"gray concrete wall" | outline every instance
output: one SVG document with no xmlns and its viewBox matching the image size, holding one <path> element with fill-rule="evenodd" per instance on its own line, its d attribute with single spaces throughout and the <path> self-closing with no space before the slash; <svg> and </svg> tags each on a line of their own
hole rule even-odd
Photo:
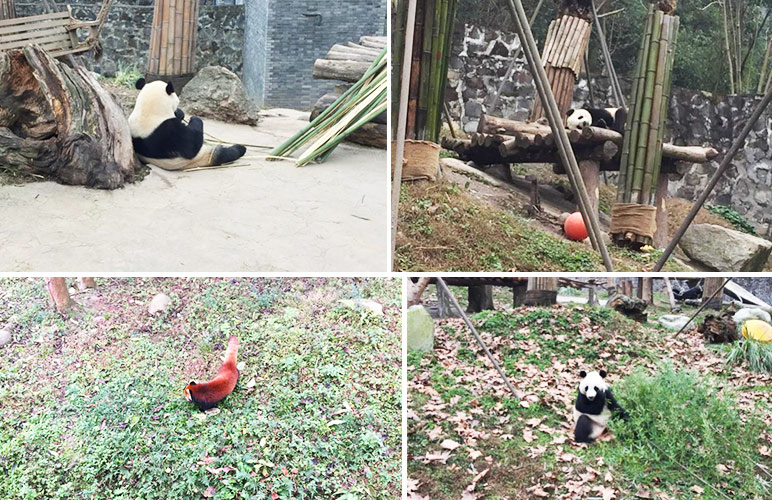
<svg viewBox="0 0 772 500">
<path fill-rule="evenodd" d="M 333 44 L 349 41 L 357 41 L 362 35 L 385 35 L 386 23 L 386 0 L 308 0 L 304 1 L 292 0 L 279 1 L 271 0 L 268 21 L 265 87 L 265 105 L 276 107 L 290 107 L 309 110 L 317 99 L 334 88 L 336 82 L 312 79 L 313 61 L 324 56 Z"/>
<path fill-rule="evenodd" d="M 246 0 L 245 6 L 247 19 L 244 38 L 244 62 L 243 81 L 248 93 L 257 104 L 261 106 L 265 103 L 266 50 L 267 45 L 268 15 L 271 4 L 273 0 Z"/>
</svg>

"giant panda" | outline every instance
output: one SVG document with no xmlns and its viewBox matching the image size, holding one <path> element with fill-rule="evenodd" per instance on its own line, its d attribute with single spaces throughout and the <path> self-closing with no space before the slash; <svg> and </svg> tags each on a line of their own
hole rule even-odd
<svg viewBox="0 0 772 500">
<path fill-rule="evenodd" d="M 184 114 L 182 110 L 178 109 L 179 99 L 171 82 L 155 81 L 147 84 L 143 77 L 136 82 L 136 88 L 140 90 L 133 110 L 128 120 L 134 149 L 140 160 L 167 170 L 183 170 L 197 167 L 214 166 L 234 161 L 245 154 L 246 148 L 240 144 L 226 147 L 220 145 L 212 146 L 205 144 L 203 133 L 203 121 L 198 117 L 192 116 L 187 125 L 183 122 Z"/>
<path fill-rule="evenodd" d="M 578 443 L 591 443 L 604 432 L 612 415 L 612 411 L 616 411 L 625 420 L 629 419 L 627 412 L 616 402 L 608 385 L 604 380 L 607 374 L 605 370 L 587 372 L 580 371 L 581 380 L 579 386 L 578 394 L 573 413 L 575 423 L 574 432 L 574 441 Z"/>
<path fill-rule="evenodd" d="M 579 109 L 568 109 L 567 114 L 566 126 L 570 130 L 580 130 L 587 126 L 591 126 L 612 129 L 624 135 L 624 128 L 627 117 L 627 110 L 624 108 L 581 108 Z"/>
</svg>

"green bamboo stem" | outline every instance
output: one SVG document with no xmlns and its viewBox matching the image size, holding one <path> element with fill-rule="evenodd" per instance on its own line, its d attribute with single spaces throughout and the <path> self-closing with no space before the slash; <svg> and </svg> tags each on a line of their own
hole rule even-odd
<svg viewBox="0 0 772 500">
<path fill-rule="evenodd" d="M 662 25 L 655 72 L 650 125 L 646 140 L 643 177 L 640 196 L 642 204 L 649 202 L 649 195 L 656 183 L 654 175 L 657 147 L 660 131 L 664 128 L 663 117 L 663 98 L 667 67 L 667 56 L 669 48 L 669 39 L 671 32 L 672 16 L 664 15 L 662 21 Z"/>
<path fill-rule="evenodd" d="M 384 48 L 365 73 L 362 78 L 345 92 L 331 105 L 321 113 L 305 127 L 272 151 L 270 156 L 284 156 L 284 153 L 292 149 L 296 149 L 315 128 L 335 117 L 340 115 L 344 105 L 349 101 L 349 97 L 359 92 L 361 88 L 369 82 L 371 77 L 384 68 L 386 64 L 386 49 Z"/>
<path fill-rule="evenodd" d="M 652 104 L 659 45 L 659 40 L 661 35 L 663 12 L 657 9 L 655 15 L 647 58 L 645 84 L 639 128 L 637 140 L 637 148 L 630 197 L 633 203 L 641 203 L 640 196 L 642 189 L 646 145 L 651 119 Z"/>
<path fill-rule="evenodd" d="M 420 86 L 422 55 L 422 44 L 425 16 L 425 1 L 419 1 L 416 7 L 416 18 L 414 28 L 414 34 L 413 45 L 411 49 L 411 70 L 409 82 L 409 86 L 406 129 L 406 137 L 409 139 L 418 139 L 418 105 L 420 90 Z"/>
<path fill-rule="evenodd" d="M 391 57 L 392 55 L 391 76 L 392 100 L 391 115 L 392 135 L 396 135 L 396 131 L 397 115 L 399 107 L 400 83 L 401 85 L 399 68 L 401 68 L 402 60 L 404 56 L 404 49 L 405 27 L 407 12 L 407 1 L 395 0 L 395 19 L 391 41 L 392 45 Z"/>
<path fill-rule="evenodd" d="M 437 45 L 433 47 L 434 53 L 434 58 L 432 64 L 431 97 L 429 111 L 427 119 L 427 133 L 425 137 L 427 140 L 436 141 L 436 137 L 434 134 L 434 125 L 440 116 L 440 87 L 443 79 L 441 75 L 445 54 L 443 49 L 448 27 L 448 14 L 449 0 L 438 0 L 439 4 L 436 8 L 440 9 L 440 27 L 436 41 Z"/>
<path fill-rule="evenodd" d="M 429 89 L 430 91 L 431 66 L 433 53 L 432 48 L 432 41 L 436 33 L 434 21 L 439 17 L 438 11 L 434 8 L 435 4 L 435 0 L 426 0 L 426 6 L 424 10 L 424 17 L 425 17 L 423 30 L 422 53 L 420 72 L 418 107 L 416 121 L 416 138 L 420 140 L 425 139 L 428 110 L 430 98 Z"/>
<path fill-rule="evenodd" d="M 672 76 L 672 72 L 674 64 L 680 19 L 678 16 L 673 16 L 670 26 L 669 45 L 667 60 L 667 70 L 664 91 L 664 97 L 662 103 L 662 121 L 663 125 L 660 131 L 657 143 L 654 176 L 655 181 L 652 186 L 649 204 L 654 205 L 656 193 L 656 181 L 660 175 L 662 154 L 662 150 L 664 139 L 664 123 L 666 123 L 669 106 L 669 99 L 671 94 Z"/>
<path fill-rule="evenodd" d="M 634 203 L 632 196 L 634 172 L 635 161 L 638 153 L 637 147 L 644 100 L 646 67 L 651 44 L 651 37 L 655 20 L 656 19 L 653 6 L 650 6 L 649 17 L 643 43 L 643 51 L 641 55 L 640 67 L 640 71 L 636 77 L 636 85 L 637 89 L 636 98 L 633 111 L 634 115 L 631 128 L 628 158 L 626 165 L 625 203 Z"/>
<path fill-rule="evenodd" d="M 652 18 L 652 8 L 650 7 L 647 16 L 645 26 L 642 34 L 634 76 L 634 82 L 632 86 L 631 99 L 633 106 L 629 111 L 625 124 L 625 131 L 620 162 L 620 174 L 618 182 L 617 199 L 617 203 L 625 203 L 630 201 L 626 196 L 630 192 L 627 188 L 627 173 L 630 154 L 630 148 L 635 112 L 639 109 L 638 104 L 639 91 L 638 86 L 639 77 L 642 71 L 644 54 L 646 45 L 646 36 L 649 31 Z"/>
<path fill-rule="evenodd" d="M 447 85 L 447 77 L 450 58 L 452 47 L 452 35 L 457 7 L 457 0 L 449 0 L 447 20 L 446 34 L 444 39 L 442 63 L 440 71 L 438 94 L 438 109 L 433 126 L 431 138 L 432 142 L 438 142 L 442 123 L 441 117 L 445 101 L 445 93 Z"/>
</svg>

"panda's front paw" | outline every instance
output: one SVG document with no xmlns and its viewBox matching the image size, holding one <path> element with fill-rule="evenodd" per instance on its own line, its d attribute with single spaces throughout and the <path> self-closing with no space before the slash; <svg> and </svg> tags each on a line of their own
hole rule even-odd
<svg viewBox="0 0 772 500">
<path fill-rule="evenodd" d="M 200 118 L 196 116 L 192 116 L 189 121 L 189 127 L 195 130 L 202 131 L 203 131 L 203 122 Z"/>
<path fill-rule="evenodd" d="M 183 120 L 185 116 L 184 112 L 180 109 L 178 108 L 175 112 L 175 117 L 180 120 Z"/>
</svg>

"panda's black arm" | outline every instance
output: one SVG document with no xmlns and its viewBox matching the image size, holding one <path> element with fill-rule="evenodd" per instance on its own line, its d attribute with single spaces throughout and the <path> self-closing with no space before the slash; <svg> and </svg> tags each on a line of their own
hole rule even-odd
<svg viewBox="0 0 772 500">
<path fill-rule="evenodd" d="M 183 120 L 185 116 L 184 111 L 178 108 L 174 113 L 176 118 L 180 120 Z"/>
<path fill-rule="evenodd" d="M 606 400 L 609 410 L 613 411 L 617 411 L 622 418 L 622 419 L 626 421 L 630 418 L 628 413 L 619 404 L 614 397 L 610 389 L 607 389 Z"/>
</svg>

